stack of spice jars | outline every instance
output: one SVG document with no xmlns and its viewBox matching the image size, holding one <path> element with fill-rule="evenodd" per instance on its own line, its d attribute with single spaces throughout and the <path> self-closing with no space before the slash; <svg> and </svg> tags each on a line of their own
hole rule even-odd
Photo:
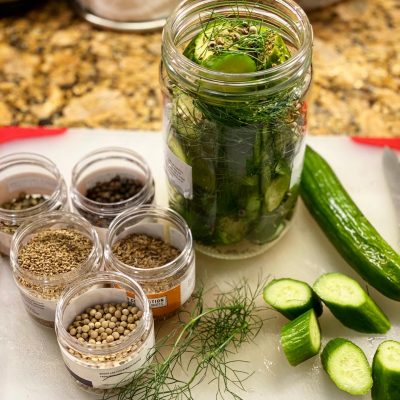
<svg viewBox="0 0 400 400">
<path fill-rule="evenodd" d="M 155 187 L 151 171 L 144 159 L 134 152 L 119 148 L 108 148 L 89 153 L 73 167 L 70 194 L 72 212 L 68 211 L 68 191 L 63 178 L 53 162 L 37 154 L 20 153 L 0 158 L 0 252 L 10 256 L 15 281 L 26 309 L 32 318 L 43 325 L 55 328 L 62 355 L 68 370 L 81 387 L 91 391 L 104 391 L 124 383 L 132 373 L 150 360 L 154 343 L 153 318 L 164 319 L 176 313 L 191 298 L 195 283 L 195 260 L 191 231 L 182 217 L 172 210 L 154 205 Z"/>
</svg>

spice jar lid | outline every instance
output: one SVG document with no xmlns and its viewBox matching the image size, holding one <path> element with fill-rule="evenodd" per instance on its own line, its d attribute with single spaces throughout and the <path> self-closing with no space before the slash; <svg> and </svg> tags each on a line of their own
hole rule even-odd
<svg viewBox="0 0 400 400">
<path fill-rule="evenodd" d="M 52 286 L 61 285 L 66 285 L 85 274 L 89 273 L 100 268 L 102 260 L 102 247 L 97 232 L 90 223 L 78 215 L 69 212 L 59 211 L 44 214 L 40 219 L 31 219 L 23 223 L 17 230 L 11 242 L 10 262 L 15 274 L 22 276 L 35 284 Z M 54 230 L 57 229 L 70 229 L 78 232 L 87 238 L 92 243 L 92 247 L 86 259 L 77 267 L 67 272 L 52 275 L 48 274 L 35 274 L 20 265 L 19 258 L 20 249 L 30 241 L 35 235 L 46 230 Z"/>
<path fill-rule="evenodd" d="M 119 272 L 101 272 L 97 273 L 88 274 L 85 278 L 65 289 L 61 295 L 57 305 L 55 319 L 55 326 L 57 337 L 68 343 L 79 351 L 100 356 L 113 352 L 123 351 L 128 346 L 132 345 L 145 334 L 150 331 L 153 325 L 153 320 L 149 302 L 142 288 L 134 279 Z M 68 306 L 73 303 L 73 309 L 79 312 L 86 308 L 79 305 L 79 297 L 93 290 L 100 290 L 103 288 L 108 291 L 111 288 L 125 290 L 130 297 L 134 297 L 136 302 L 143 313 L 140 323 L 135 331 L 122 341 L 115 341 L 103 346 L 89 343 L 90 342 L 80 342 L 68 332 L 67 328 L 71 321 L 67 321 L 65 313 Z"/>
<path fill-rule="evenodd" d="M 106 263 L 125 273 L 132 275 L 139 281 L 146 280 L 146 281 L 157 280 L 171 276 L 187 266 L 193 259 L 194 255 L 192 233 L 185 220 L 176 212 L 169 208 L 151 205 L 144 205 L 121 213 L 111 224 L 107 234 L 104 254 Z M 135 232 L 141 233 L 140 224 L 145 225 L 146 221 L 156 224 L 160 224 L 161 228 L 159 232 L 168 237 L 172 236 L 171 229 L 182 237 L 184 244 L 180 249 L 180 254 L 173 260 L 161 266 L 155 267 L 148 269 L 128 265 L 117 258 L 113 251 L 113 245 L 123 237 Z M 138 230 L 134 228 L 139 226 Z"/>
</svg>

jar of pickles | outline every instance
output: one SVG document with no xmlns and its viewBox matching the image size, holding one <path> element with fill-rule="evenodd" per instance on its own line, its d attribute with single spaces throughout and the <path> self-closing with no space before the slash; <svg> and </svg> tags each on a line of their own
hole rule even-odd
<svg viewBox="0 0 400 400">
<path fill-rule="evenodd" d="M 298 195 L 304 152 L 307 127 L 307 95 L 311 82 L 312 30 L 304 11 L 292 0 L 254 2 L 242 0 L 221 1 L 211 0 L 187 0 L 182 3 L 168 19 L 163 35 L 162 56 L 162 79 L 165 98 L 165 122 L 166 172 L 168 180 L 170 206 L 182 215 L 190 226 L 198 249 L 212 256 L 223 258 L 245 258 L 261 253 L 277 241 L 286 231 L 293 216 Z"/>
<path fill-rule="evenodd" d="M 38 154 L 28 153 L 14 153 L 0 158 L 0 252 L 8 256 L 10 251 L 11 240 L 15 232 L 20 225 L 27 220 L 36 218 L 45 213 L 66 208 L 68 200 L 66 184 L 58 169 L 54 163 L 45 157 Z"/>
</svg>

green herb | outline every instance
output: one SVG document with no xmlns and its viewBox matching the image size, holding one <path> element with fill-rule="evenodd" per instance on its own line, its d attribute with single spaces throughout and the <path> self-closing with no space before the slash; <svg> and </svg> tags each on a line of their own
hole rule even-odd
<svg viewBox="0 0 400 400">
<path fill-rule="evenodd" d="M 154 360 L 134 373 L 128 385 L 119 389 L 117 393 L 104 398 L 117 398 L 121 400 L 148 400 L 193 399 L 192 390 L 208 377 L 217 382 L 217 398 L 224 398 L 228 396 L 235 399 L 242 399 L 239 395 L 235 394 L 235 389 L 245 390 L 243 383 L 252 374 L 239 368 L 242 361 L 236 361 L 231 359 L 243 343 L 252 342 L 262 327 L 264 320 L 260 314 L 260 308 L 255 305 L 256 298 L 261 294 L 263 284 L 260 284 L 253 290 L 247 281 L 243 281 L 233 285 L 229 291 L 217 295 L 214 308 L 204 308 L 201 291 L 197 295 L 194 311 L 181 313 L 179 321 L 180 328 L 175 334 L 172 346 L 168 342 L 172 336 L 161 341 L 151 354 L 149 360 L 154 356 Z M 187 371 L 186 379 L 177 378 L 180 371 Z"/>
</svg>

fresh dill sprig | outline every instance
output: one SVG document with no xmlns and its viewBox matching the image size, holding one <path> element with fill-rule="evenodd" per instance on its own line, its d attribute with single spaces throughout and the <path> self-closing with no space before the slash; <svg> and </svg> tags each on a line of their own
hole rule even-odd
<svg viewBox="0 0 400 400">
<path fill-rule="evenodd" d="M 229 291 L 217 295 L 214 306 L 210 308 L 205 308 L 202 299 L 202 292 L 197 293 L 194 311 L 181 313 L 178 322 L 179 328 L 175 333 L 172 346 L 169 343 L 173 335 L 159 343 L 150 356 L 153 360 L 147 365 L 141 368 L 132 375 L 128 385 L 118 389 L 116 394 L 104 397 L 108 399 L 114 398 L 120 400 L 148 400 L 193 399 L 192 390 L 203 381 L 216 382 L 217 390 L 216 399 L 222 399 L 228 397 L 238 400 L 242 398 L 235 392 L 239 389 L 245 391 L 244 382 L 251 374 L 239 367 L 245 362 L 231 359 L 238 351 L 242 344 L 252 342 L 262 327 L 264 320 L 260 313 L 261 308 L 256 305 L 256 300 L 261 293 L 264 282 L 258 284 L 254 290 L 247 281 L 243 280 L 238 284 L 231 285 Z"/>
</svg>

